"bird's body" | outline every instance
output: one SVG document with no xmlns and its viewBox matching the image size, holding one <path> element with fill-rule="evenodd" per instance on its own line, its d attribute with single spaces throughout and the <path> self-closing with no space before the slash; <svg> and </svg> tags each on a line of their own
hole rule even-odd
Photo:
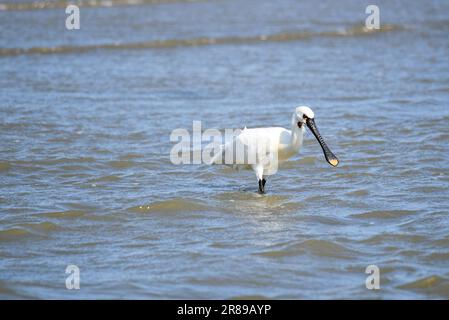
<svg viewBox="0 0 449 320">
<path fill-rule="evenodd" d="M 294 130 L 294 131 L 279 127 L 267 127 L 265 128 L 245 128 L 237 137 L 238 140 L 245 144 L 252 142 L 260 145 L 269 141 L 272 143 L 270 152 L 277 152 L 279 161 L 284 161 L 298 153 L 302 145 L 304 129 Z"/>
<path fill-rule="evenodd" d="M 251 168 L 256 174 L 259 184 L 259 191 L 263 193 L 266 180 L 266 176 L 274 174 L 277 172 L 279 164 L 298 153 L 303 143 L 303 138 L 306 125 L 310 128 L 319 142 L 329 163 L 334 166 L 338 165 L 338 160 L 332 153 L 327 146 L 316 128 L 314 121 L 314 113 L 309 107 L 297 107 L 292 118 L 292 129 L 290 130 L 280 127 L 250 128 L 245 127 L 240 133 L 236 135 L 232 141 L 222 146 L 220 152 L 213 157 L 212 163 L 229 165 L 236 167 Z"/>
</svg>

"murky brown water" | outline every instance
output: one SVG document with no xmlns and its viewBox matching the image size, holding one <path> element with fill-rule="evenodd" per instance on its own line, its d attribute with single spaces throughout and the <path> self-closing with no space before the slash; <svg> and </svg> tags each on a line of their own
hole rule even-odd
<svg viewBox="0 0 449 320">
<path fill-rule="evenodd" d="M 15 298 L 341 298 L 449 298 L 449 165 L 446 159 L 449 152 L 449 2 L 378 1 L 383 32 L 367 32 L 362 27 L 366 4 L 356 1 L 303 1 L 171 1 L 165 2 L 135 1 L 135 5 L 126 5 L 126 1 L 85 1 L 81 9 L 81 31 L 65 31 L 64 3 L 48 1 L 39 6 L 28 1 L 0 1 L 0 298 Z M 277 175 L 269 178 L 265 195 L 258 194 L 254 173 L 200 165 L 174 166 L 169 159 L 171 131 L 176 128 L 191 129 L 193 120 L 201 120 L 204 128 L 235 128 L 276 125 L 288 127 L 294 107 L 305 104 L 314 108 L 317 124 L 342 163 L 336 170 L 327 165 L 313 136 L 308 134 L 301 154 L 286 163 Z M 74 263 L 81 269 L 81 290 L 65 290 L 65 267 Z M 365 268 L 374 263 L 381 271 L 381 290 L 372 291 L 365 289 Z"/>
</svg>

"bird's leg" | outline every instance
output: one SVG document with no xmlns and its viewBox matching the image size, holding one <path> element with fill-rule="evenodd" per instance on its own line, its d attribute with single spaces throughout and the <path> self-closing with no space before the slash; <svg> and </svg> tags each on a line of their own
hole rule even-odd
<svg viewBox="0 0 449 320">
<path fill-rule="evenodd" d="M 264 181 L 266 180 L 262 179 L 260 179 L 258 180 L 259 186 L 259 191 L 260 193 L 264 193 L 264 183 L 265 185 Z"/>
<path fill-rule="evenodd" d="M 259 187 L 259 191 L 260 193 L 264 193 L 264 189 L 265 181 L 264 183 L 265 179 L 263 177 L 263 167 L 261 166 L 255 166 L 257 167 L 253 167 L 253 168 L 255 171 L 258 181 Z"/>
<path fill-rule="evenodd" d="M 262 180 L 262 185 L 264 189 L 266 183 L 266 179 L 264 177 Z"/>
</svg>

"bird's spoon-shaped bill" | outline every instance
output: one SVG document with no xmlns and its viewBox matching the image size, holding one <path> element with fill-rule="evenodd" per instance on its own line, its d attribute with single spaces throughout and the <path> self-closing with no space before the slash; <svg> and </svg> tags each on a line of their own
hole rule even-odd
<svg viewBox="0 0 449 320">
<path fill-rule="evenodd" d="M 315 119 L 308 118 L 306 121 L 308 127 L 316 138 L 322 148 L 324 155 L 326 159 L 329 164 L 335 167 L 338 166 L 339 162 L 338 158 L 333 154 L 325 142 L 320 133 L 315 123 Z"/>
</svg>

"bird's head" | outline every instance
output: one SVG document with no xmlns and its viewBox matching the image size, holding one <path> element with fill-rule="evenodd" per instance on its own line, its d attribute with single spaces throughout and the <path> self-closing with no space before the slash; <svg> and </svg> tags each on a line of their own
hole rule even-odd
<svg viewBox="0 0 449 320">
<path fill-rule="evenodd" d="M 306 121 L 308 120 L 306 119 L 314 119 L 314 113 L 311 108 L 310 108 L 306 106 L 300 106 L 295 109 L 295 113 L 293 115 L 293 125 L 297 126 L 302 129 L 304 125 L 307 125 Z"/>
<path fill-rule="evenodd" d="M 311 108 L 304 106 L 300 106 L 295 109 L 295 113 L 293 115 L 293 122 L 292 124 L 293 128 L 297 127 L 300 129 L 305 130 L 303 129 L 306 125 L 313 134 L 319 143 L 322 148 L 325 157 L 328 163 L 334 167 L 338 166 L 339 162 L 338 158 L 333 154 L 325 142 L 318 129 L 315 122 L 315 115 Z"/>
</svg>

